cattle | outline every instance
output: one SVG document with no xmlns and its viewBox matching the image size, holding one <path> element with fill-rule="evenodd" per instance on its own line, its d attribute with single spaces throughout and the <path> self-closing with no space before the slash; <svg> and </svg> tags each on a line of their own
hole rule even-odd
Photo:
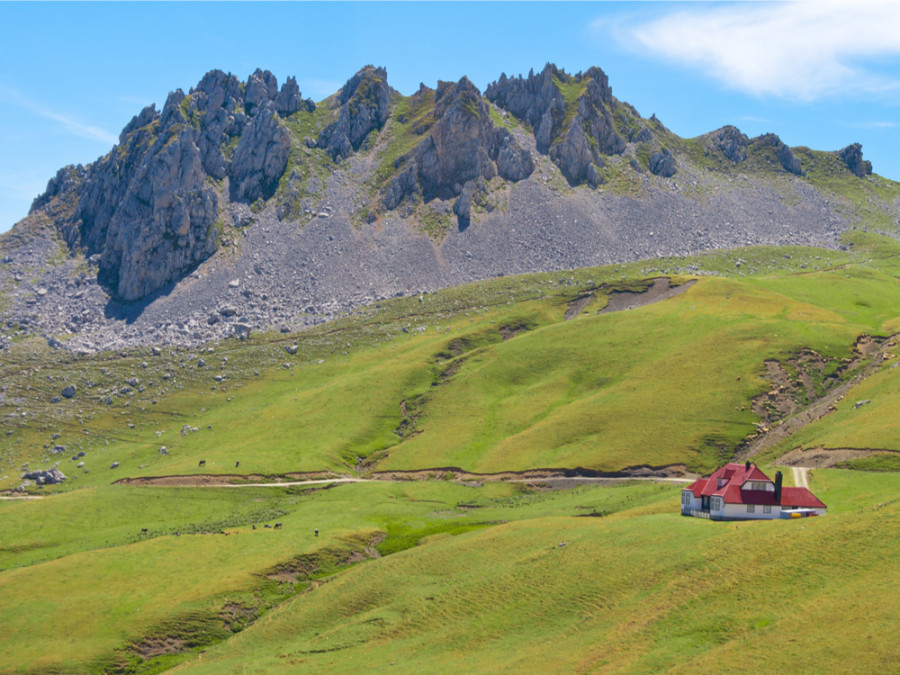
<svg viewBox="0 0 900 675">
<path fill-rule="evenodd" d="M 235 466 L 235 468 L 238 468 L 240 465 L 240 461 L 236 461 Z"/>
<path fill-rule="evenodd" d="M 283 523 L 279 522 L 274 525 L 274 529 L 280 529 L 282 528 L 282 524 Z"/>
<path fill-rule="evenodd" d="M 206 462 L 206 460 L 200 460 L 198 466 L 205 466 Z"/>
</svg>

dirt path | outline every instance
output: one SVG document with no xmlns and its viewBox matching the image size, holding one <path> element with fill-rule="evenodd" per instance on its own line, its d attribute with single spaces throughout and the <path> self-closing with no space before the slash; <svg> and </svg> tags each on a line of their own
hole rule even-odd
<svg viewBox="0 0 900 675">
<path fill-rule="evenodd" d="M 35 495 L 26 495 L 18 496 L 4 495 L 0 495 L 0 500 L 8 500 L 12 501 L 15 500 L 30 500 L 43 499 L 43 496 Z"/>
<path fill-rule="evenodd" d="M 794 482 L 797 487 L 809 488 L 808 477 L 808 467 L 792 467 Z"/>
<path fill-rule="evenodd" d="M 429 480 L 450 480 L 469 485 L 478 485 L 488 482 L 504 482 L 543 485 L 560 488 L 571 487 L 581 484 L 613 484 L 626 481 L 644 481 L 683 484 L 691 482 L 697 478 L 678 466 L 673 468 L 666 467 L 659 469 L 642 468 L 634 469 L 626 476 L 620 472 L 610 475 L 581 475 L 573 470 L 538 470 L 519 472 L 506 472 L 491 474 L 479 474 L 453 469 L 437 469 L 413 471 L 391 471 L 375 473 L 366 478 L 345 475 L 299 474 L 287 474 L 288 480 L 266 480 L 263 476 L 215 475 L 206 474 L 150 477 L 132 477 L 119 480 L 116 484 L 139 486 L 174 487 L 187 487 L 191 488 L 210 487 L 240 488 L 245 487 L 282 487 L 371 482 L 407 482 Z"/>
</svg>

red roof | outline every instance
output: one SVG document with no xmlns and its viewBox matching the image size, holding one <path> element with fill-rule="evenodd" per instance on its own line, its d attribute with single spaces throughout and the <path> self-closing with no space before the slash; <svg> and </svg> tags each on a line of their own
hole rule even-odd
<svg viewBox="0 0 900 675">
<path fill-rule="evenodd" d="M 807 488 L 797 487 L 784 487 L 782 490 L 782 505 L 803 508 L 826 508 L 825 504 L 811 493 Z"/>
<path fill-rule="evenodd" d="M 797 507 L 808 508 L 826 508 L 824 504 L 806 488 L 792 487 L 783 487 L 780 504 L 776 501 L 774 490 L 742 489 L 743 485 L 748 481 L 766 482 L 774 485 L 773 481 L 754 465 L 728 463 L 706 478 L 700 478 L 688 487 L 696 498 L 716 496 L 721 496 L 726 504 L 743 504 Z"/>
</svg>

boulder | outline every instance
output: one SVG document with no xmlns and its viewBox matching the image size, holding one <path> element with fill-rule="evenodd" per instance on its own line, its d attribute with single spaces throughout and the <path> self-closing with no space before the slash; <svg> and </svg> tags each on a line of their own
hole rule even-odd
<svg viewBox="0 0 900 675">
<path fill-rule="evenodd" d="M 69 399 L 73 398 L 76 394 L 77 390 L 75 384 L 71 384 L 64 387 L 61 392 L 62 397 Z"/>
<path fill-rule="evenodd" d="M 668 150 L 665 148 L 652 154 L 649 163 L 649 170 L 655 175 L 663 177 L 672 177 L 676 172 L 675 159 Z"/>
<path fill-rule="evenodd" d="M 58 468 L 55 467 L 48 470 L 42 470 L 34 471 L 22 474 L 22 479 L 34 480 L 37 485 L 43 485 L 58 484 L 68 479 Z"/>
</svg>

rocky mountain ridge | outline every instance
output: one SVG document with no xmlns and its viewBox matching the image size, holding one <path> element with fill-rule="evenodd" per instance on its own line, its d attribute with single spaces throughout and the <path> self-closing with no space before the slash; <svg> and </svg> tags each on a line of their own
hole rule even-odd
<svg viewBox="0 0 900 675">
<path fill-rule="evenodd" d="M 334 95 L 317 104 L 303 97 L 293 77 L 280 87 L 271 72 L 257 70 L 246 80 L 213 70 L 187 93 L 172 91 L 161 111 L 150 105 L 131 120 L 110 153 L 89 165 L 62 168 L 34 203 L 29 216 L 0 240 L 0 346 L 9 345 L 16 335 L 37 334 L 80 351 L 151 342 L 196 342 L 271 327 L 305 325 L 378 298 L 423 291 L 494 275 L 582 266 L 753 244 L 839 244 L 840 233 L 857 222 L 843 196 L 823 188 L 822 176 L 878 198 L 878 211 L 890 226 L 897 226 L 898 199 L 885 200 L 865 182 L 878 181 L 857 143 L 832 153 L 790 148 L 772 133 L 750 139 L 731 125 L 694 139 L 679 139 L 654 116 L 644 120 L 633 107 L 614 98 L 604 71 L 595 67 L 572 76 L 549 64 L 540 73 L 510 78 L 503 74 L 482 93 L 466 78 L 421 88 L 408 98 L 391 89 L 384 69 L 366 65 Z"/>
</svg>

